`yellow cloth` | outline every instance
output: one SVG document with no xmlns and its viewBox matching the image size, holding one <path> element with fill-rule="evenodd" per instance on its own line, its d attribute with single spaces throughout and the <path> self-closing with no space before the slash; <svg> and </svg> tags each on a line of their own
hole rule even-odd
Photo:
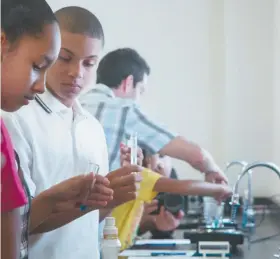
<svg viewBox="0 0 280 259">
<path fill-rule="evenodd" d="M 155 185 L 161 176 L 161 175 L 152 171 L 148 169 L 146 169 L 141 172 L 142 179 L 136 200 L 131 201 L 121 205 L 115 208 L 112 213 L 112 216 L 115 217 L 116 223 L 117 229 L 118 227 L 119 238 L 122 245 L 121 248 L 122 250 L 125 249 L 133 244 L 133 240 L 135 239 L 140 222 L 143 212 L 145 202 L 149 202 L 154 199 L 157 194 L 158 193 L 153 191 Z"/>
</svg>

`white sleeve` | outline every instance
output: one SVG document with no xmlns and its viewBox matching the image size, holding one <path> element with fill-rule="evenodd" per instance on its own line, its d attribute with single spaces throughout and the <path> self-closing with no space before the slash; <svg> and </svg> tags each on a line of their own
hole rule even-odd
<svg viewBox="0 0 280 259">
<path fill-rule="evenodd" d="M 34 197 L 36 189 L 36 186 L 32 179 L 31 171 L 32 169 L 32 151 L 31 146 L 28 140 L 28 136 L 31 132 L 24 131 L 24 119 L 19 117 L 16 113 L 8 113 L 1 111 L 1 115 L 7 128 L 9 133 L 15 150 L 18 154 L 20 161 L 20 165 L 26 182 L 29 188 L 32 197 Z"/>
</svg>

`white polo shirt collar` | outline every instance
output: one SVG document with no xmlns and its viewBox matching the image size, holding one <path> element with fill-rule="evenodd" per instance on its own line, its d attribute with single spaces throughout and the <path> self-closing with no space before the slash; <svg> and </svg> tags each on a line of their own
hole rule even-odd
<svg viewBox="0 0 280 259">
<path fill-rule="evenodd" d="M 41 108 L 45 110 L 45 112 L 50 114 L 54 112 L 60 114 L 58 113 L 62 113 L 73 110 L 74 115 L 74 119 L 77 116 L 86 118 L 87 117 L 84 111 L 84 110 L 80 104 L 77 100 L 75 100 L 73 106 L 70 108 L 61 103 L 48 89 L 44 94 L 40 95 L 36 95 L 35 100 L 41 107 Z"/>
</svg>

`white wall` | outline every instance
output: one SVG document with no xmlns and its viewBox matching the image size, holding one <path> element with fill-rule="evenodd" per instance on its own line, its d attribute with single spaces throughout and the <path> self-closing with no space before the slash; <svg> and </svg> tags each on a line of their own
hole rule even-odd
<svg viewBox="0 0 280 259">
<path fill-rule="evenodd" d="M 225 36 L 226 52 L 225 50 L 226 70 L 225 99 L 226 99 L 225 111 L 226 155 L 227 159 L 233 158 L 246 160 L 250 161 L 255 160 L 273 160 L 273 64 L 273 27 L 274 23 L 273 16 L 273 1 L 253 0 L 247 0 L 245 1 L 225 1 L 224 15 L 225 19 Z M 269 189 L 264 183 L 269 179 L 275 182 L 276 176 L 265 170 L 255 170 L 254 181 L 254 187 L 260 195 L 266 194 L 269 195 Z"/>
<path fill-rule="evenodd" d="M 150 112 L 152 116 L 164 122 L 171 128 L 209 149 L 223 168 L 227 160 L 237 159 L 253 160 L 271 160 L 280 163 L 277 146 L 280 141 L 280 123 L 278 98 L 273 96 L 279 93 L 280 76 L 279 29 L 280 6 L 278 0 L 246 0 L 242 1 L 224 0 L 141 0 L 80 0 L 79 4 L 95 13 L 100 19 L 104 27 L 106 40 L 105 52 L 120 47 L 132 47 L 139 51 L 148 61 L 152 69 L 149 88 L 143 100 L 143 107 Z M 271 195 L 279 189 L 280 183 L 274 175 L 266 170 L 258 170 L 254 176 L 255 190 L 256 195 Z M 195 177 L 200 176 L 183 163 L 174 161 L 182 177 Z M 48 1 L 55 10 L 66 5 L 56 0 Z M 236 178 L 237 170 L 230 173 L 231 182 Z M 77 1 L 70 0 L 67 5 L 77 5 Z"/>
<path fill-rule="evenodd" d="M 274 112 L 274 135 L 273 133 L 274 141 L 274 161 L 279 164 L 280 164 L 280 112 L 280 103 L 279 99 L 280 95 L 280 1 L 276 0 L 274 0 L 274 104 L 273 102 L 274 106 L 273 108 Z M 272 186 L 273 192 L 274 193 L 280 193 L 280 186 L 278 181 L 274 181 Z M 277 201 L 280 205 L 280 199 L 278 195 Z"/>
</svg>

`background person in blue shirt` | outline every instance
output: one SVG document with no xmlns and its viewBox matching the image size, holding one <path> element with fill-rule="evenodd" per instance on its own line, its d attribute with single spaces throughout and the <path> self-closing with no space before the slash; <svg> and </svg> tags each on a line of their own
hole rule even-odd
<svg viewBox="0 0 280 259">
<path fill-rule="evenodd" d="M 103 127 L 105 132 L 108 147 L 109 157 L 109 165 L 111 170 L 115 169 L 120 167 L 120 145 L 123 139 L 135 132 L 138 132 L 138 138 L 139 146 L 150 154 L 154 154 L 158 153 L 163 156 L 167 156 L 181 160 L 186 162 L 196 169 L 206 174 L 205 177 L 206 181 L 220 183 L 222 182 L 227 183 L 227 178 L 208 152 L 196 144 L 177 134 L 173 133 L 162 125 L 150 119 L 148 115 L 144 113 L 138 105 L 136 101 L 145 90 L 147 79 L 150 73 L 150 69 L 147 63 L 135 50 L 128 48 L 121 48 L 113 51 L 104 56 L 100 62 L 97 71 L 97 86 L 80 97 L 81 105 L 99 120 Z"/>
</svg>

